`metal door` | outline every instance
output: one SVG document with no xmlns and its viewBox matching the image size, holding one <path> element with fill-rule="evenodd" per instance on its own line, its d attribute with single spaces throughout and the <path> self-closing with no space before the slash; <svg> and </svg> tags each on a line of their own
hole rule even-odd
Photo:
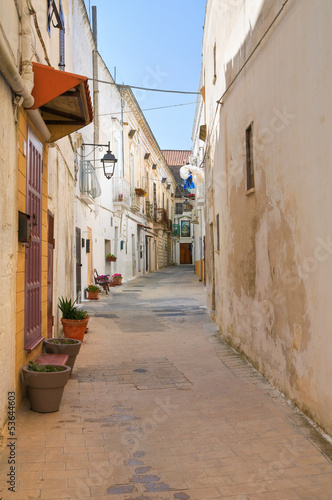
<svg viewBox="0 0 332 500">
<path fill-rule="evenodd" d="M 41 259 L 42 215 L 42 145 L 29 128 L 28 132 L 27 163 L 27 180 L 26 211 L 30 215 L 31 227 L 31 246 L 26 248 L 25 289 L 25 334 L 24 343 L 25 349 L 32 348 L 41 336 L 41 327 L 42 321 L 41 316 Z"/>
<path fill-rule="evenodd" d="M 80 291 L 81 293 L 81 270 L 82 266 L 81 259 L 81 229 L 77 227 L 76 227 L 75 231 L 76 243 L 76 298 L 78 295 Z"/>
<path fill-rule="evenodd" d="M 47 281 L 47 332 L 48 338 L 52 338 L 52 328 L 54 323 L 53 308 L 53 264 L 54 246 L 55 248 L 54 239 L 54 218 L 52 214 L 48 211 L 48 258 Z"/>
</svg>

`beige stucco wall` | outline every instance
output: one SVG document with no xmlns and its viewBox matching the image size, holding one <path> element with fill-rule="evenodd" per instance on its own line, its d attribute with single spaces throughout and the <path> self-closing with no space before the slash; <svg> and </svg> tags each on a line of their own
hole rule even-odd
<svg viewBox="0 0 332 500">
<path fill-rule="evenodd" d="M 332 144 L 330 139 L 332 102 L 331 97 L 332 69 L 330 20 L 332 15 L 332 2 L 303 0 L 289 3 L 249 63 L 226 94 L 217 112 L 211 142 L 212 146 L 207 163 L 207 188 L 212 200 L 207 207 L 207 224 L 216 223 L 216 215 L 220 214 L 220 252 L 215 251 L 215 308 L 216 320 L 226 338 L 249 357 L 260 370 L 326 430 L 332 434 L 332 394 L 330 390 L 332 345 L 330 331 L 332 311 L 328 301 L 331 291 L 332 248 L 330 216 L 332 205 L 330 193 Z M 256 9 L 243 9 L 244 2 L 239 1 L 219 19 L 222 30 L 211 14 L 212 2 L 208 2 L 207 21 L 204 43 L 207 124 L 211 132 L 214 113 L 213 103 L 221 96 L 281 6 L 282 2 L 257 2 Z M 254 140 L 255 192 L 245 195 L 245 130 L 253 122 Z M 218 75 L 214 86 L 211 77 L 211 54 L 215 42 L 217 47 Z M 210 306 L 213 274 L 210 258 L 207 273 L 210 286 Z M 214 246 L 216 250 L 216 233 L 214 229 Z M 225 45 L 220 37 L 228 37 Z"/>
</svg>

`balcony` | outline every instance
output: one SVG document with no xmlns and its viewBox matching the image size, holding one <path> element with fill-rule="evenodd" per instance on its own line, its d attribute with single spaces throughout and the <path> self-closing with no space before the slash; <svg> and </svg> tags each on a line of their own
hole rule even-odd
<svg viewBox="0 0 332 500">
<path fill-rule="evenodd" d="M 138 212 L 140 211 L 141 205 L 141 197 L 136 192 L 134 187 L 131 191 L 130 203 L 130 207 L 133 211 Z"/>
<path fill-rule="evenodd" d="M 204 205 L 205 191 L 205 187 L 203 182 L 199 184 L 196 189 L 196 206 L 202 206 Z"/>
<path fill-rule="evenodd" d="M 79 181 L 79 185 L 81 197 L 87 204 L 92 205 L 94 204 L 95 199 L 101 195 L 101 189 L 97 177 L 95 169 L 90 161 L 81 161 L 80 164 Z"/>
<path fill-rule="evenodd" d="M 113 188 L 114 186 L 113 195 L 113 201 L 114 205 L 122 206 L 125 207 L 129 207 L 130 203 L 130 185 L 128 181 L 126 179 L 122 178 L 113 178 Z"/>
<path fill-rule="evenodd" d="M 149 201 L 147 200 L 145 203 L 145 214 L 149 220 L 154 220 L 154 209 L 153 204 Z"/>
<path fill-rule="evenodd" d="M 183 203 L 183 213 L 187 212 L 191 212 L 193 207 L 191 203 L 188 201 L 187 201 Z"/>
<path fill-rule="evenodd" d="M 156 208 L 155 211 L 155 217 L 154 219 L 157 224 L 161 224 L 167 227 L 168 223 L 167 210 L 162 208 Z"/>
</svg>

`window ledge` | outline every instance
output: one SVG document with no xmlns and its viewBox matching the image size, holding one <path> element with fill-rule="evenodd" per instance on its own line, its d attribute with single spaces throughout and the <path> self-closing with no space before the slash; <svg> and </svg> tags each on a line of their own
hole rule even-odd
<svg viewBox="0 0 332 500">
<path fill-rule="evenodd" d="M 26 347 L 25 348 L 25 349 L 27 353 L 31 353 L 40 343 L 44 341 L 44 338 L 45 337 L 41 336 Z"/>
<path fill-rule="evenodd" d="M 245 195 L 248 196 L 255 193 L 255 187 L 250 189 L 246 191 L 245 190 Z"/>
</svg>

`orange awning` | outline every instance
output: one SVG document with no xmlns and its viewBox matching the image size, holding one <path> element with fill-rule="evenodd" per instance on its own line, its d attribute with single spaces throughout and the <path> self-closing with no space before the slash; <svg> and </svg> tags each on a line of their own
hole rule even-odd
<svg viewBox="0 0 332 500">
<path fill-rule="evenodd" d="M 53 142 L 63 137 L 76 131 L 92 122 L 93 118 L 93 112 L 89 89 L 86 77 L 57 70 L 52 67 L 33 62 L 34 80 L 34 87 L 32 92 L 35 102 L 31 109 L 39 109 L 44 121 L 52 135 L 48 142 Z"/>
</svg>

